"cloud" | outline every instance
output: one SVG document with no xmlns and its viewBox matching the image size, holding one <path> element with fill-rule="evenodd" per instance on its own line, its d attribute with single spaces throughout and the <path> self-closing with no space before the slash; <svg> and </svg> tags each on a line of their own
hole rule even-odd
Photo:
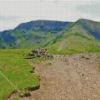
<svg viewBox="0 0 100 100">
<path fill-rule="evenodd" d="M 100 16 L 100 2 L 93 2 L 89 4 L 85 4 L 77 5 L 75 9 L 76 10 L 82 13 L 92 14 L 91 15 L 93 16 L 91 17 L 96 17 Z"/>
<path fill-rule="evenodd" d="M 19 0 L 15 0 L 11 1 L 7 0 L 2 1 L 0 0 L 0 31 L 2 31 L 6 29 L 12 29 L 19 25 L 21 23 L 22 23 L 34 20 L 51 20 L 68 21 L 75 21 L 81 18 L 93 19 L 93 15 L 95 20 L 97 13 L 98 15 L 100 14 L 99 12 L 100 6 L 99 8 L 100 3 L 99 3 L 95 0 L 84 0 L 80 1 L 72 0 Z M 97 20 L 99 21 L 99 16 L 97 16 L 98 18 Z M 95 7 L 96 5 L 96 9 Z M 98 12 L 97 10 L 98 8 Z"/>
<path fill-rule="evenodd" d="M 0 20 L 3 21 L 3 20 L 6 21 L 13 21 L 19 18 L 18 16 L 10 16 L 0 15 Z"/>
</svg>

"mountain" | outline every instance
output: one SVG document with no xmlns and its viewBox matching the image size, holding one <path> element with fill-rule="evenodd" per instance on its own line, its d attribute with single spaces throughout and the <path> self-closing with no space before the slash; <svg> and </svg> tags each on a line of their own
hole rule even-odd
<svg viewBox="0 0 100 100">
<path fill-rule="evenodd" d="M 92 21 L 93 20 L 81 19 L 76 22 L 76 25 L 74 26 L 74 28 L 77 27 L 77 29 L 79 29 L 79 32 L 82 33 L 83 35 L 90 36 L 90 37 L 100 40 L 100 22 Z M 78 30 L 77 30 L 78 31 Z"/>
<path fill-rule="evenodd" d="M 49 52 L 53 53 L 56 54 L 54 53 L 61 54 L 59 53 L 64 54 L 71 54 L 75 53 L 90 52 L 100 52 L 100 22 L 93 21 L 85 19 L 79 19 L 78 21 L 74 22 L 70 28 L 64 32 L 64 34 L 60 37 L 55 39 L 56 43 L 55 41 L 52 45 L 45 47 L 48 48 Z"/>
<path fill-rule="evenodd" d="M 19 25 L 14 29 L 12 30 L 8 30 L 1 32 L 0 33 L 0 48 L 34 48 L 41 47 L 48 48 L 51 53 L 69 53 L 71 54 L 75 52 L 79 53 L 82 52 L 95 52 L 100 51 L 100 22 L 98 22 L 86 19 L 80 19 L 75 22 L 65 22 L 57 21 L 41 20 L 33 21 L 25 23 L 23 23 Z"/>
<path fill-rule="evenodd" d="M 42 46 L 46 45 L 52 41 L 55 37 L 59 37 L 65 30 L 71 27 L 72 23 L 73 22 L 68 22 L 52 21 L 43 20 L 39 20 L 37 21 L 33 21 L 25 23 L 23 23 L 18 26 L 14 29 L 12 30 L 8 30 L 1 32 L 0 33 L 0 48 L 30 48 L 36 46 Z"/>
</svg>

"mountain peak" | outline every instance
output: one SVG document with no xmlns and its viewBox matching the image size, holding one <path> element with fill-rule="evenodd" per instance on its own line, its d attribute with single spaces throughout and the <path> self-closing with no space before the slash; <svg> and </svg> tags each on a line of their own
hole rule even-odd
<svg viewBox="0 0 100 100">
<path fill-rule="evenodd" d="M 96 22 L 98 21 L 94 21 L 90 19 L 79 18 L 81 19 L 79 19 L 75 22 L 81 22 L 79 21 L 84 22 L 88 21 L 91 22 Z"/>
<path fill-rule="evenodd" d="M 93 21 L 91 20 L 81 18 L 79 19 L 75 22 L 86 21 Z"/>
</svg>

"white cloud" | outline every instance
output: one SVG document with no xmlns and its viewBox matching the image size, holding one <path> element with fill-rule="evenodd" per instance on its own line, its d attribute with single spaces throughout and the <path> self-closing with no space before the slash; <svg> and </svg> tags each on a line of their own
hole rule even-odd
<svg viewBox="0 0 100 100">
<path fill-rule="evenodd" d="M 17 25 L 21 23 L 30 21 L 35 20 L 41 19 L 46 20 L 52 20 L 69 21 L 75 21 L 79 19 L 79 18 L 96 19 L 95 16 L 93 18 L 92 11 L 91 12 L 92 13 L 87 13 L 83 11 L 79 11 L 81 10 L 81 7 L 80 5 L 87 5 L 87 7 L 89 6 L 93 5 L 93 3 L 94 1 L 97 2 L 97 0 L 83 0 L 79 1 L 73 0 L 19 0 L 21 1 L 17 0 L 10 1 L 8 0 L 0 0 L 0 31 L 2 31 L 6 29 L 12 29 L 16 27 Z M 98 19 L 96 20 L 100 21 L 98 16 Z M 86 11 L 87 9 L 86 7 L 86 9 L 84 8 Z M 90 12 L 89 10 L 87 11 Z M 80 8 L 78 8 L 79 6 Z M 79 9 L 76 9 L 77 8 Z"/>
</svg>

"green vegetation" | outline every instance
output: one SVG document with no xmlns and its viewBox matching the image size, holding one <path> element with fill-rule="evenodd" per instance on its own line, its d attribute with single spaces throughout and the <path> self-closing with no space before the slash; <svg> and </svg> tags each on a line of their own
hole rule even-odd
<svg viewBox="0 0 100 100">
<path fill-rule="evenodd" d="M 23 92 L 18 95 L 21 97 L 25 96 L 28 97 L 26 96 L 31 94 L 30 93 L 29 91 L 21 91 Z"/>
<path fill-rule="evenodd" d="M 28 91 L 22 91 L 23 94 L 27 94 L 31 92 Z"/>
<path fill-rule="evenodd" d="M 2 49 L 9 48 L 13 48 L 11 49 L 18 48 L 24 49 L 26 48 L 30 49 L 32 47 L 37 47 L 37 46 L 41 47 L 46 46 L 52 42 L 52 40 L 59 36 L 59 31 L 61 36 L 62 32 L 62 30 L 66 30 L 68 28 L 70 28 L 70 27 L 72 23 L 71 22 L 67 22 L 51 21 L 32 21 L 30 22 L 24 23 L 19 25 L 19 26 L 14 29 L 1 32 L 0 33 L 0 48 L 4 48 Z M 66 29 L 64 28 L 66 27 Z M 67 25 L 67 27 L 66 26 Z"/>
<path fill-rule="evenodd" d="M 24 59 L 26 59 L 29 63 L 29 61 L 33 63 L 41 63 L 41 62 L 49 59 L 53 59 L 54 58 L 42 57 L 34 57 L 30 56 L 30 57 L 25 56 Z"/>
<path fill-rule="evenodd" d="M 67 22 L 51 21 L 43 21 L 41 20 L 37 21 L 33 21 L 21 24 L 17 27 L 15 29 L 6 31 L 0 32 L 0 48 L 4 48 L 2 49 L 9 48 L 13 49 L 16 48 L 25 49 L 25 48 L 29 49 L 34 47 L 35 48 L 40 47 L 44 47 L 52 45 L 59 41 L 61 41 L 66 38 L 68 39 L 71 35 L 78 36 L 85 39 L 97 41 L 100 40 L 100 31 L 99 26 L 100 28 L 100 24 L 99 22 L 95 22 L 90 20 L 81 19 L 75 22 Z"/>
<path fill-rule="evenodd" d="M 82 19 L 76 22 L 69 22 L 64 24 L 63 22 L 59 24 L 58 22 L 54 22 L 48 21 L 49 24 L 47 24 L 47 21 L 36 21 L 35 25 L 34 27 L 34 22 L 25 23 L 18 26 L 15 30 L 11 30 L 2 32 L 0 32 L 0 48 L 4 48 L 2 49 L 0 49 L 0 70 L 14 85 L 16 87 L 24 94 L 30 93 L 27 91 L 23 91 L 24 88 L 33 87 L 39 85 L 39 75 L 34 75 L 29 72 L 33 70 L 33 66 L 29 65 L 28 62 L 39 63 L 42 61 L 49 59 L 50 58 L 30 57 L 29 57 L 25 54 L 27 54 L 33 49 L 43 47 L 44 49 L 46 48 L 49 53 L 54 54 L 74 54 L 88 52 L 95 52 L 99 54 L 100 52 L 100 33 L 99 26 L 100 28 L 100 23 Z M 0 73 L 0 87 L 1 85 L 0 92 L 0 100 L 1 100 L 9 96 L 12 92 L 16 90 Z M 52 63 L 48 63 L 44 66 L 50 66 L 51 64 Z M 17 96 L 14 100 L 18 100 Z M 61 48 L 58 52 L 59 47 L 61 47 Z M 23 49 L 18 49 L 19 48 L 25 48 Z M 11 48 L 12 49 L 7 49 L 7 48 Z M 18 48 L 17 49 L 13 49 L 16 48 Z M 57 27 L 54 26 L 56 25 Z"/>
<path fill-rule="evenodd" d="M 29 65 L 28 62 L 27 62 L 23 59 L 25 55 L 26 54 L 31 50 L 29 49 L 30 50 L 26 49 L 1 49 L 0 52 L 0 69 L 1 73 L 11 81 L 14 85 L 16 87 L 22 92 L 24 88 L 30 87 L 34 87 L 38 85 L 39 85 L 39 75 L 34 75 L 29 72 L 30 71 L 33 69 L 33 66 Z M 9 96 L 12 92 L 13 91 L 17 90 L 0 74 L 0 100 L 1 100 Z"/>
<path fill-rule="evenodd" d="M 86 36 L 79 33 L 76 33 L 72 35 L 72 33 L 67 33 L 69 34 L 64 34 L 63 37 L 59 38 L 55 44 L 45 47 L 46 48 L 47 48 L 50 53 L 55 54 L 73 54 L 77 53 L 92 52 L 100 52 L 100 47 L 99 49 L 100 45 L 100 41 Z M 66 41 L 63 45 L 62 49 L 59 51 L 58 50 L 58 49 L 63 41 L 64 41 L 65 38 L 66 40 Z"/>
</svg>

